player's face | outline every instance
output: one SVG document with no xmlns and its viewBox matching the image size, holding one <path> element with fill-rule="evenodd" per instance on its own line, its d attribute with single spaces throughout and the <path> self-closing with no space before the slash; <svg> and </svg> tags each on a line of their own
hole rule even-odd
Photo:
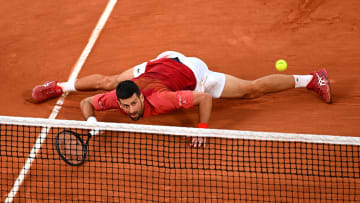
<svg viewBox="0 0 360 203">
<path fill-rule="evenodd" d="M 119 106 L 125 111 L 132 120 L 136 121 L 140 119 L 142 117 L 144 109 L 144 98 L 142 94 L 139 96 L 135 95 L 137 94 L 135 92 L 130 98 L 124 99 L 118 99 Z"/>
</svg>

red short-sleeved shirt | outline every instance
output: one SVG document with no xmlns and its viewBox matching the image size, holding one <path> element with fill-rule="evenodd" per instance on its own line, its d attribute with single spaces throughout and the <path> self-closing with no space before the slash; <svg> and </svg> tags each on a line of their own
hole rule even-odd
<svg viewBox="0 0 360 203">
<path fill-rule="evenodd" d="M 141 74 L 139 77 L 132 79 L 139 87 L 141 92 L 144 96 L 144 112 L 143 117 L 171 112 L 177 109 L 193 107 L 193 97 L 192 90 L 194 90 L 196 85 L 196 79 L 193 72 L 188 67 L 183 64 L 171 59 L 164 58 L 148 62 L 146 66 L 145 73 Z M 94 97 L 93 103 L 95 110 L 100 111 L 110 109 L 119 109 L 122 113 L 126 114 L 118 105 L 117 100 L 116 91 L 114 90 L 106 93 L 99 94 Z"/>
</svg>

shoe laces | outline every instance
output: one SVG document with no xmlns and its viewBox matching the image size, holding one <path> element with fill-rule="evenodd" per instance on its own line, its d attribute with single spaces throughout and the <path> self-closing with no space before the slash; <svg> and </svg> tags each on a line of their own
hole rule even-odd
<svg viewBox="0 0 360 203">
<path fill-rule="evenodd" d="M 320 76 L 319 75 L 317 72 L 316 74 L 318 81 L 318 85 L 321 86 L 325 86 L 326 84 L 326 80 L 324 79 Z"/>
<path fill-rule="evenodd" d="M 42 85 L 45 87 L 50 87 L 48 86 L 52 83 L 50 82 L 46 82 L 46 83 Z"/>
</svg>

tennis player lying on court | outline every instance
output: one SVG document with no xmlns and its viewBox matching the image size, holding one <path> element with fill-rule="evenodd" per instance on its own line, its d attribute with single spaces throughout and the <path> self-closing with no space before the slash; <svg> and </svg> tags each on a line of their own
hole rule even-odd
<svg viewBox="0 0 360 203">
<path fill-rule="evenodd" d="M 331 103 L 331 96 L 329 80 L 325 69 L 313 72 L 308 75 L 286 75 L 278 74 L 270 75 L 251 81 L 238 78 L 227 74 L 211 71 L 203 61 L 195 57 L 187 57 L 180 53 L 172 51 L 167 51 L 160 54 L 157 58 L 136 66 L 118 75 L 108 76 L 96 74 L 81 78 L 73 82 L 59 82 L 53 81 L 34 87 L 32 96 L 35 101 L 40 102 L 59 96 L 64 92 L 76 91 L 105 90 L 110 92 L 99 94 L 83 99 L 80 105 L 84 118 L 88 121 L 96 121 L 95 112 L 110 109 L 119 109 L 123 114 L 127 114 L 132 120 L 138 120 L 149 116 L 168 113 L 177 109 L 190 108 L 199 104 L 199 128 L 207 128 L 210 117 L 212 106 L 212 98 L 255 98 L 265 94 L 282 91 L 294 88 L 305 87 L 318 93 L 326 103 Z M 199 147 L 205 144 L 205 138 L 193 138 L 191 145 L 194 147 Z"/>
</svg>

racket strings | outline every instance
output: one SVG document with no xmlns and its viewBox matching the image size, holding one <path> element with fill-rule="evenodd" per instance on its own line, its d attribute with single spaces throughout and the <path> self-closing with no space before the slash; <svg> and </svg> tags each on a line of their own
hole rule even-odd
<svg viewBox="0 0 360 203">
<path fill-rule="evenodd" d="M 60 152 L 63 156 L 65 159 L 74 164 L 80 164 L 83 160 L 84 159 L 86 150 L 84 150 L 84 148 L 83 144 L 77 136 L 71 133 L 67 132 L 62 132 L 64 133 L 59 134 L 58 143 L 59 141 L 59 148 Z"/>
</svg>

